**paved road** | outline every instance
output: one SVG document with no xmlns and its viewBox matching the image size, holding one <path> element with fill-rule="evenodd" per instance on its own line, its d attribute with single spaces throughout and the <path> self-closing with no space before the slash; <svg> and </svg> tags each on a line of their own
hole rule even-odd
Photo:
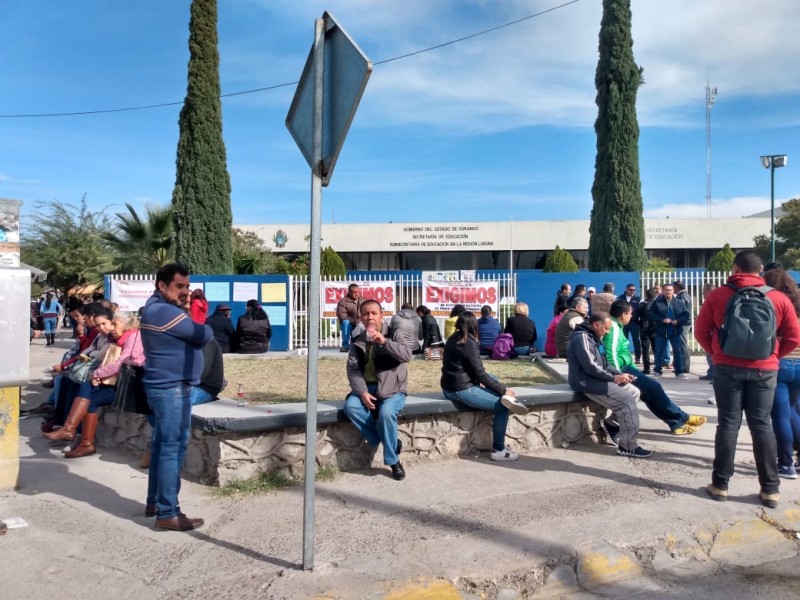
<svg viewBox="0 0 800 600">
<path fill-rule="evenodd" d="M 712 387 L 700 380 L 663 380 L 686 411 L 707 415 L 710 421 L 696 436 L 673 437 L 660 422 L 642 412 L 642 443 L 656 452 L 650 460 L 617 457 L 611 447 L 585 444 L 539 451 L 514 463 L 492 464 L 486 454 L 407 465 L 408 479 L 395 483 L 384 469 L 339 474 L 334 481 L 317 484 L 315 570 L 302 572 L 302 487 L 256 497 L 218 498 L 203 486 L 185 482 L 181 494 L 183 511 L 206 519 L 206 527 L 193 533 L 157 532 L 143 515 L 146 474 L 135 466 L 138 458 L 104 448 L 92 457 L 67 461 L 38 434 L 36 421 L 23 421 L 20 488 L 0 497 L 0 518 L 23 517 L 30 525 L 0 537 L 0 597 L 27 599 L 47 597 L 158 598 L 503 598 L 530 597 L 534 590 L 543 597 L 742 598 L 794 598 L 800 522 L 800 482 L 784 482 L 782 504 L 772 511 L 760 506 L 748 432 L 743 429 L 729 503 L 713 503 L 704 495 L 712 460 L 715 408 L 707 403 Z M 34 345 L 32 357 L 36 369 L 48 365 L 59 352 Z M 38 404 L 42 389 L 31 385 L 23 391 L 24 403 Z"/>
</svg>

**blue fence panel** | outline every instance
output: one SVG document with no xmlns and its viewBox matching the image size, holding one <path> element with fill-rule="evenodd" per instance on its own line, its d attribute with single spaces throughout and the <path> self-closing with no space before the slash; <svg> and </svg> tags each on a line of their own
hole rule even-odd
<svg viewBox="0 0 800 600">
<path fill-rule="evenodd" d="M 608 282 L 615 284 L 615 295 L 622 294 L 628 282 L 635 284 L 639 293 L 639 272 L 593 272 L 582 270 L 575 273 L 546 273 L 539 270 L 520 270 L 515 272 L 517 279 L 517 301 L 526 303 L 529 307 L 529 316 L 535 323 L 538 337 L 536 346 L 539 351 L 543 351 L 545 342 L 547 328 L 553 317 L 553 309 L 557 292 L 564 283 L 570 284 L 573 290 L 577 284 L 583 284 L 589 287 L 594 287 L 598 293 L 602 291 L 604 284 Z"/>
</svg>

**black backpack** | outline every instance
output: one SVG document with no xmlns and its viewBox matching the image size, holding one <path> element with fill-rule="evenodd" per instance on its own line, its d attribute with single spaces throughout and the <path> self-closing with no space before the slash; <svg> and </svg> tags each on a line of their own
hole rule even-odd
<svg viewBox="0 0 800 600">
<path fill-rule="evenodd" d="M 722 325 L 718 333 L 719 342 L 723 353 L 734 358 L 753 360 L 763 360 L 769 358 L 775 350 L 777 340 L 776 329 L 776 317 L 773 304 L 766 294 L 774 288 L 767 286 L 751 286 L 737 287 L 731 284 L 727 284 L 734 292 L 727 305 Z"/>
</svg>

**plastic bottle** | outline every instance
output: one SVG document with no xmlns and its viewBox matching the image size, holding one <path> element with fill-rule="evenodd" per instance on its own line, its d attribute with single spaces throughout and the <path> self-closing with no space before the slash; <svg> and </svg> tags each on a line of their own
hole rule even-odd
<svg viewBox="0 0 800 600">
<path fill-rule="evenodd" d="M 237 391 L 237 403 L 240 408 L 246 406 L 245 393 L 243 384 L 239 383 Z"/>
</svg>

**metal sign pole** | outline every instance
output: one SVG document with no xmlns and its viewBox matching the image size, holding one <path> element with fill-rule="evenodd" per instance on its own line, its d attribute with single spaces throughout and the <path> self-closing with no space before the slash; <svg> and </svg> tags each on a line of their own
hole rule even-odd
<svg viewBox="0 0 800 600">
<path fill-rule="evenodd" d="M 319 340 L 320 286 L 321 222 L 322 168 L 322 139 L 324 52 L 324 37 L 325 19 L 316 19 L 315 24 L 314 53 L 313 120 L 313 158 L 311 184 L 311 229 L 309 295 L 307 318 L 309 333 L 309 345 L 307 373 L 306 426 L 304 504 L 303 555 L 303 570 L 313 569 L 314 563 L 314 533 L 317 411 Z"/>
</svg>

